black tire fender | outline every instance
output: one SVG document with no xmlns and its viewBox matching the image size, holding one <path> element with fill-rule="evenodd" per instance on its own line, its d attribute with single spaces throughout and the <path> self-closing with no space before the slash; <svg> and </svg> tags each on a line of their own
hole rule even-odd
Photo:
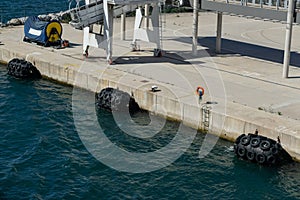
<svg viewBox="0 0 300 200">
<path fill-rule="evenodd" d="M 36 67 L 26 60 L 15 58 L 10 61 L 9 62 L 7 66 L 8 75 L 14 76 L 16 78 L 21 78 L 25 79 L 29 78 L 31 79 L 42 78 L 41 74 L 40 73 Z"/>
</svg>

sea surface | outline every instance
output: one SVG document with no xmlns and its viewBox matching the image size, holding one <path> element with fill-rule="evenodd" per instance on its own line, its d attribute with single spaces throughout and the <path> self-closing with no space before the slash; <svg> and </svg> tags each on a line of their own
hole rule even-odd
<svg viewBox="0 0 300 200">
<path fill-rule="evenodd" d="M 1 0 L 0 7 L 0 22 L 5 23 L 10 19 L 12 18 L 28 16 L 55 13 L 62 11 L 68 10 L 70 5 L 71 8 L 75 6 L 76 4 L 76 0 Z"/>
<path fill-rule="evenodd" d="M 145 173 L 131 173 L 117 171 L 103 164 L 92 156 L 83 144 L 74 124 L 72 109 L 72 88 L 45 80 L 28 81 L 12 78 L 7 75 L 5 66 L 0 64 L 0 199 L 143 199 L 265 199 L 300 199 L 300 163 L 294 163 L 278 167 L 263 167 L 253 163 L 237 159 L 232 151 L 232 143 L 220 139 L 210 153 L 206 157 L 199 159 L 198 153 L 206 134 L 198 133 L 190 147 L 180 158 L 170 165 L 156 171 Z M 167 144 L 174 136 L 180 124 L 168 121 L 156 139 L 138 142 L 121 131 L 116 124 L 111 113 L 106 111 L 99 111 L 98 116 L 105 133 L 115 144 L 128 149 L 133 152 L 139 152 L 149 148 L 153 150 Z M 132 117 L 138 123 L 146 123 L 149 118 L 148 113 L 140 113 Z"/>
</svg>

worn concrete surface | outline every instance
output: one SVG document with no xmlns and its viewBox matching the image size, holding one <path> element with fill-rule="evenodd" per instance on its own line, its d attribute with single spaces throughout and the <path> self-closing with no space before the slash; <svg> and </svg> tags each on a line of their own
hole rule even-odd
<svg viewBox="0 0 300 200">
<path fill-rule="evenodd" d="M 166 22 L 163 27 L 163 49 L 167 51 L 164 57 L 157 58 L 152 56 L 154 45 L 143 42 L 139 43 L 141 51 L 131 52 L 130 45 L 132 36 L 133 18 L 127 18 L 127 25 L 128 29 L 125 42 L 120 40 L 119 19 L 115 19 L 114 36 L 114 64 L 109 66 L 106 62 L 104 50 L 91 48 L 87 59 L 82 56 L 82 31 L 74 29 L 65 23 L 63 37 L 71 42 L 71 48 L 61 49 L 46 48 L 22 42 L 23 34 L 23 26 L 0 29 L 0 60 L 6 62 L 15 57 L 24 58 L 36 65 L 43 75 L 69 84 L 78 86 L 95 92 L 108 86 L 116 87 L 133 94 L 142 107 L 153 112 L 182 121 L 189 126 L 199 129 L 203 129 L 203 107 L 208 100 L 218 103 L 211 105 L 211 114 L 209 131 L 219 136 L 232 140 L 242 133 L 253 132 L 257 128 L 261 134 L 275 139 L 279 134 L 283 146 L 296 158 L 300 160 L 300 90 L 300 38 L 295 36 L 300 35 L 300 27 L 295 25 L 293 33 L 292 55 L 289 79 L 282 79 L 282 65 L 285 30 L 284 24 L 225 15 L 223 19 L 223 28 L 222 53 L 217 55 L 214 52 L 216 24 L 216 13 L 201 12 L 199 19 L 199 45 L 197 57 L 191 55 L 192 13 L 170 14 L 162 17 Z M 197 86 L 203 86 L 205 90 L 205 97 L 199 105 L 195 92 Z M 154 93 L 149 91 L 152 85 L 158 85 L 161 91 Z"/>
</svg>

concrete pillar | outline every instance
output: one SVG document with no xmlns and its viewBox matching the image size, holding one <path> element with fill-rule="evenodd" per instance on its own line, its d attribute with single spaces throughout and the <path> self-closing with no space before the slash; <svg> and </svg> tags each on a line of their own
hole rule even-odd
<svg viewBox="0 0 300 200">
<path fill-rule="evenodd" d="M 283 78 L 288 78 L 289 71 L 290 57 L 291 44 L 292 34 L 293 20 L 294 4 L 294 0 L 289 0 L 288 11 L 287 16 L 286 33 L 285 44 L 284 55 L 283 72 Z"/>
<path fill-rule="evenodd" d="M 287 8 L 288 6 L 288 1 L 290 0 L 284 0 L 284 8 Z"/>
<path fill-rule="evenodd" d="M 145 4 L 145 15 L 144 13 L 145 19 L 145 24 L 144 25 L 145 29 L 149 29 L 149 4 Z"/>
<path fill-rule="evenodd" d="M 268 6 L 272 6 L 272 0 L 269 0 L 268 2 Z"/>
<path fill-rule="evenodd" d="M 193 0 L 193 34 L 192 49 L 193 55 L 197 55 L 198 35 L 198 14 L 199 4 L 199 0 Z"/>
<path fill-rule="evenodd" d="M 221 53 L 221 47 L 222 31 L 222 12 L 217 12 L 217 25 L 216 40 L 216 53 Z"/>
<path fill-rule="evenodd" d="M 121 14 L 121 40 L 125 40 L 126 34 L 125 36 L 126 30 L 126 13 L 122 13 L 124 14 Z"/>
</svg>

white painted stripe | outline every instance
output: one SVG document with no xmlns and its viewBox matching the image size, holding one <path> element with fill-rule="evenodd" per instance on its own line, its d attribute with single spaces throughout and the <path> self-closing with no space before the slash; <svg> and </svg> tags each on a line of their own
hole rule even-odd
<svg viewBox="0 0 300 200">
<path fill-rule="evenodd" d="M 33 35 L 40 36 L 42 32 L 41 30 L 37 30 L 32 28 L 30 28 L 29 33 Z"/>
<path fill-rule="evenodd" d="M 277 104 L 270 106 L 274 109 L 278 109 L 284 107 L 291 106 L 292 105 L 300 102 L 299 100 L 290 100 L 292 101 L 287 101 L 280 104 Z"/>
</svg>

